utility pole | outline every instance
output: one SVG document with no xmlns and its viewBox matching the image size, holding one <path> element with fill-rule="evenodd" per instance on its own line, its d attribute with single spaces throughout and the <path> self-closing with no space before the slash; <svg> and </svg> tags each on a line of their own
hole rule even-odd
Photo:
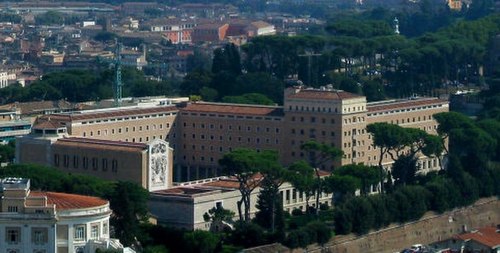
<svg viewBox="0 0 500 253">
<path fill-rule="evenodd" d="M 115 72 L 114 103 L 115 107 L 119 107 L 121 105 L 122 101 L 122 89 L 123 83 L 122 85 L 121 70 L 121 44 L 117 42 L 116 48 L 114 64 L 115 64 Z"/>
</svg>

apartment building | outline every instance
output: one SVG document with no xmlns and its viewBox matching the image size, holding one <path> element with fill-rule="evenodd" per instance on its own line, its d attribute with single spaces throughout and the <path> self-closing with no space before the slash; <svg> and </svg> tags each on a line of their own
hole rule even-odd
<svg viewBox="0 0 500 253">
<path fill-rule="evenodd" d="M 125 110 L 121 109 L 92 110 L 78 113 L 46 115 L 38 118 L 34 125 L 32 133 L 24 138 L 18 138 L 16 145 L 16 160 L 21 163 L 33 163 L 51 166 L 66 172 L 92 175 L 109 180 L 123 180 L 135 182 L 151 191 L 165 189 L 172 187 L 173 177 L 173 150 L 165 139 L 169 139 L 169 133 L 173 127 L 173 116 L 177 113 L 174 106 L 160 106 L 149 108 L 131 107 Z"/>
<path fill-rule="evenodd" d="M 419 128 L 433 134 L 436 134 L 437 123 L 431 115 L 448 111 L 448 101 L 432 98 L 415 98 L 367 103 L 365 97 L 347 92 L 326 87 L 319 89 L 300 87 L 286 88 L 283 106 L 271 106 L 192 102 L 184 102 L 173 105 L 151 105 L 139 107 L 128 107 L 47 115 L 39 117 L 34 126 L 32 135 L 18 141 L 19 162 L 41 162 L 53 166 L 55 161 L 48 156 L 53 156 L 53 143 L 69 145 L 69 141 L 64 141 L 60 138 L 78 137 L 72 140 L 73 145 L 84 145 L 85 139 L 102 140 L 101 145 L 131 145 L 139 149 L 147 149 L 134 145 L 139 143 L 147 145 L 153 141 L 160 140 L 164 141 L 173 149 L 172 162 L 169 166 L 174 181 L 180 182 L 220 176 L 218 161 L 226 153 L 241 147 L 259 150 L 268 149 L 278 150 L 282 164 L 286 166 L 298 160 L 305 159 L 314 163 L 312 156 L 300 148 L 303 143 L 313 140 L 340 148 L 344 151 L 344 158 L 333 163 L 316 164 L 323 170 L 329 170 L 345 164 L 358 163 L 377 165 L 379 158 L 379 150 L 372 146 L 371 135 L 366 132 L 366 125 L 377 122 L 386 122 L 407 127 Z M 38 155 L 21 155 L 33 144 L 44 139 L 43 132 L 59 133 L 46 148 L 46 152 L 40 150 Z M 420 163 L 421 169 L 429 170 L 438 168 L 438 159 L 422 157 Z M 383 163 L 389 168 L 392 161 L 385 156 Z M 149 179 L 133 179 L 142 183 Z M 103 153 L 97 147 L 94 152 Z M 148 166 L 142 165 L 146 171 Z M 124 161 L 127 166 L 132 164 Z M 88 153 L 93 151 L 88 147 Z"/>
<path fill-rule="evenodd" d="M 110 238 L 109 219 L 112 212 L 108 201 L 95 197 L 53 192 L 30 191 L 30 180 L 21 178 L 6 178 L 0 180 L 1 197 L 0 204 L 0 234 L 1 238 L 0 251 L 10 253 L 32 252 L 37 253 L 88 253 L 95 252 L 97 248 L 123 250 L 123 247 L 117 239 Z"/>
</svg>

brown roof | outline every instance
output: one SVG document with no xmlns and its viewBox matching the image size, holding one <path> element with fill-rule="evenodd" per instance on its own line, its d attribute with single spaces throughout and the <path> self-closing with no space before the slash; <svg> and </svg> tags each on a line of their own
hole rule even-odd
<svg viewBox="0 0 500 253">
<path fill-rule="evenodd" d="M 423 99 L 411 100 L 399 100 L 391 102 L 383 103 L 367 104 L 367 110 L 370 112 L 379 111 L 383 111 L 395 109 L 413 107 L 417 107 L 426 105 L 439 104 L 443 104 L 448 103 L 448 101 L 435 98 L 421 98 Z"/>
<path fill-rule="evenodd" d="M 184 108 L 180 110 L 184 111 L 195 112 L 220 113 L 234 114 L 237 115 L 250 115 L 273 116 L 282 116 L 283 114 L 282 108 L 274 107 L 254 106 L 250 106 L 231 104 L 226 104 L 204 103 L 191 103 Z"/>
<path fill-rule="evenodd" d="M 194 28 L 195 31 L 200 30 L 210 30 L 219 29 L 224 26 L 229 25 L 226 23 L 201 23 L 203 24 L 199 24 L 195 27 Z"/>
<path fill-rule="evenodd" d="M 129 150 L 137 150 L 135 149 L 143 150 L 147 148 L 147 144 L 142 143 L 138 143 L 118 141 L 105 140 L 85 138 L 73 137 L 65 138 L 58 139 L 54 145 L 64 145 L 78 147 L 92 146 L 93 147 L 98 146 L 96 147 L 107 149 L 111 148 L 115 148 Z"/>
<path fill-rule="evenodd" d="M 67 110 L 78 109 L 78 105 L 75 105 L 67 101 L 63 100 L 58 100 L 56 101 L 37 101 L 33 102 L 13 103 L 6 105 L 2 106 L 2 108 L 16 108 L 20 109 L 20 113 L 24 115 L 28 114 L 32 114 L 42 112 L 46 110 Z"/>
<path fill-rule="evenodd" d="M 457 235 L 454 237 L 465 241 L 468 240 L 473 240 L 479 243 L 487 246 L 493 249 L 495 248 L 499 248 L 500 246 L 500 234 L 495 227 L 483 227 L 485 228 L 481 228 L 476 231 L 469 233 Z"/>
<path fill-rule="evenodd" d="M 221 179 L 217 181 L 210 182 L 202 184 L 203 186 L 216 187 L 234 189 L 239 189 L 239 183 L 235 177 L 231 177 L 229 178 Z M 250 180 L 249 181 L 254 183 L 253 186 L 258 186 L 263 178 L 262 174 L 258 173 L 254 174 Z"/>
<path fill-rule="evenodd" d="M 64 127 L 64 126 L 57 123 L 58 122 L 50 121 L 45 121 L 38 123 L 32 127 L 34 128 L 32 129 L 55 129 L 59 128 Z"/>
<path fill-rule="evenodd" d="M 266 22 L 262 21 L 255 21 L 257 22 L 253 22 L 252 21 L 251 26 L 254 26 L 256 28 L 263 28 L 267 27 L 272 26 L 272 25 Z"/>
<path fill-rule="evenodd" d="M 96 207 L 107 205 L 108 201 L 101 199 L 102 198 L 81 195 L 73 194 L 62 193 L 52 192 L 47 192 L 31 191 L 30 194 L 31 197 L 47 197 L 47 204 L 53 204 L 56 206 L 56 210 L 65 210 L 80 209 Z"/>
<path fill-rule="evenodd" d="M 205 193 L 214 191 L 214 189 L 207 188 L 191 187 L 177 187 L 168 189 L 165 190 L 155 191 L 154 194 L 165 195 L 188 195 L 190 196 L 202 193 Z"/>
<path fill-rule="evenodd" d="M 291 94 L 287 97 L 289 98 L 308 99 L 313 99 L 334 100 L 338 100 L 355 98 L 359 98 L 364 97 L 353 93 L 352 93 L 340 90 L 328 90 L 306 89 L 302 89 L 297 92 L 298 93 Z"/>
<path fill-rule="evenodd" d="M 64 127 L 69 120 L 69 116 L 65 115 L 45 115 L 43 116 L 39 116 L 34 123 L 33 126 L 34 129 L 55 129 L 59 128 Z"/>
<path fill-rule="evenodd" d="M 118 110 L 113 110 L 97 112 L 85 113 L 77 113 L 71 114 L 71 120 L 82 120 L 99 119 L 115 117 L 121 116 L 144 115 L 156 113 L 161 113 L 166 112 L 177 111 L 177 108 L 174 106 L 157 106 L 159 107 L 145 108 L 136 108 L 132 109 L 118 108 Z"/>
</svg>

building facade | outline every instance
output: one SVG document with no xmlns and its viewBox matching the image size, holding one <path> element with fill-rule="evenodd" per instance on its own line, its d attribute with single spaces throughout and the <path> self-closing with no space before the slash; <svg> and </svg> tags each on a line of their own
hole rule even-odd
<svg viewBox="0 0 500 253">
<path fill-rule="evenodd" d="M 124 249 L 118 240 L 110 238 L 109 219 L 112 212 L 109 206 L 109 202 L 100 198 L 64 193 L 30 191 L 30 179 L 14 178 L 0 179 L 0 184 L 2 191 L 0 219 L 0 238 L 3 238 L 0 247 L 0 252 L 15 253 L 29 252 L 40 253 L 94 253 L 97 248 L 106 249 Z"/>
<path fill-rule="evenodd" d="M 152 105 L 140 107 L 129 107 L 48 115 L 39 117 L 33 128 L 32 135 L 18 141 L 18 162 L 36 162 L 45 161 L 44 164 L 55 165 L 53 158 L 46 158 L 55 154 L 53 150 L 61 150 L 76 142 L 81 146 L 85 139 L 100 140 L 104 142 L 98 145 L 128 145 L 147 144 L 155 140 L 165 141 L 173 151 L 173 155 L 168 158 L 173 160 L 173 180 L 179 182 L 215 177 L 220 175 L 218 161 L 226 153 L 238 148 L 251 148 L 256 150 L 273 149 L 278 151 L 283 165 L 287 166 L 296 161 L 304 159 L 314 163 L 311 155 L 301 150 L 300 146 L 311 139 L 343 149 L 344 156 L 341 160 L 333 163 L 317 164 L 322 170 L 329 170 L 345 164 L 358 163 L 377 166 L 379 158 L 379 150 L 372 145 L 371 135 L 366 131 L 366 125 L 378 122 L 385 122 L 407 127 L 419 128 L 436 135 L 437 123 L 431 115 L 448 111 L 448 101 L 432 98 L 415 98 L 399 100 L 388 100 L 370 103 L 362 96 L 326 87 L 319 89 L 292 87 L 285 91 L 283 106 L 270 106 L 191 102 L 184 102 L 173 105 Z M 45 149 L 52 151 L 26 155 L 21 154 L 27 150 L 36 150 L 32 147 L 37 141 L 48 140 L 42 136 L 45 130 L 62 136 L 55 136 Z M 422 157 L 420 161 L 420 168 L 425 171 L 439 168 L 437 159 Z M 389 157 L 384 157 L 383 163 L 389 168 L 392 161 Z M 70 141 L 60 139 L 64 136 L 78 138 Z M 94 152 L 90 147 L 87 152 L 104 153 L 96 147 Z M 134 180 L 147 181 L 146 172 L 142 172 L 143 178 Z M 132 162 L 123 163 L 132 166 Z M 104 141 L 118 142 L 113 144 Z M 142 163 L 143 168 L 149 167 Z"/>
<path fill-rule="evenodd" d="M 148 204 L 149 210 L 158 223 L 190 230 L 197 230 L 195 229 L 207 230 L 211 229 L 212 222 L 204 219 L 204 214 L 213 208 L 222 208 L 232 211 L 237 215 L 238 211 L 237 203 L 241 198 L 238 181 L 234 178 L 222 177 L 224 178 L 211 179 L 198 182 L 188 182 L 181 184 L 177 187 L 165 190 L 151 192 Z M 280 187 L 280 197 L 283 204 L 284 211 L 289 212 L 295 209 L 306 210 L 306 203 L 314 207 L 315 201 L 314 196 L 307 200 L 304 194 L 300 193 L 289 183 L 283 183 Z M 252 192 L 250 198 L 250 214 L 252 218 L 258 210 L 256 206 L 261 187 L 256 187 Z M 325 204 L 329 206 L 332 204 L 332 194 L 321 194 L 320 199 L 320 204 Z M 321 172 L 323 176 L 329 174 Z M 255 180 L 261 180 L 258 176 Z"/>
</svg>

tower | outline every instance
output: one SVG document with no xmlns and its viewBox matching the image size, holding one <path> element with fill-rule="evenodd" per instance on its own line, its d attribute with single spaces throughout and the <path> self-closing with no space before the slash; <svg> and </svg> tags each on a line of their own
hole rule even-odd
<svg viewBox="0 0 500 253">
<path fill-rule="evenodd" d="M 398 35 L 400 34 L 399 27 L 399 22 L 396 16 L 395 19 L 393 21 L 394 29 L 394 33 Z"/>
</svg>

